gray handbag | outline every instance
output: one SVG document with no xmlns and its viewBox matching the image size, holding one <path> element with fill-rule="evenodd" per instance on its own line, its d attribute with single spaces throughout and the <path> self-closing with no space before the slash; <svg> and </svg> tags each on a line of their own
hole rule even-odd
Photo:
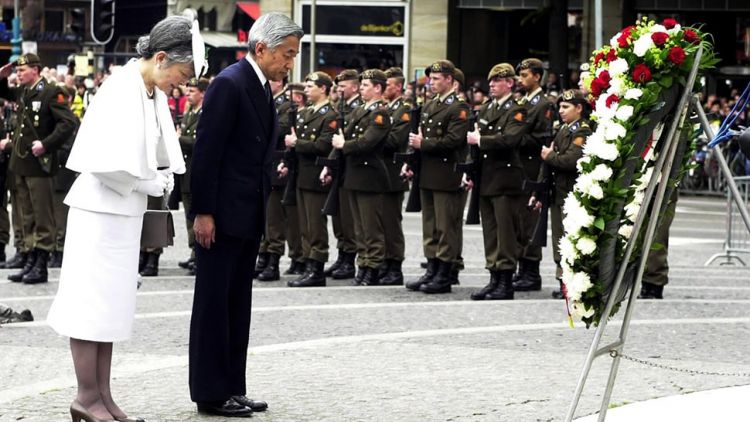
<svg viewBox="0 0 750 422">
<path fill-rule="evenodd" d="M 169 208 L 165 206 L 162 200 L 163 209 L 159 210 L 148 210 L 144 213 L 140 243 L 142 248 L 159 248 L 173 245 L 175 233 L 173 218 Z"/>
</svg>

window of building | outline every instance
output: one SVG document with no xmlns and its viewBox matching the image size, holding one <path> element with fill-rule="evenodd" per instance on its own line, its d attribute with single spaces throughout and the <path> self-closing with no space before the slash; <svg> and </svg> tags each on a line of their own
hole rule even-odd
<svg viewBox="0 0 750 422">
<path fill-rule="evenodd" d="M 333 75 L 348 67 L 363 70 L 369 68 L 387 69 L 393 65 L 408 69 L 408 51 L 409 9 L 406 1 L 354 1 L 318 0 L 316 4 L 315 23 L 315 70 L 321 70 Z M 301 53 L 298 57 L 295 68 L 295 79 L 301 79 L 310 72 L 311 30 L 311 0 L 297 0 L 295 4 L 295 15 L 297 23 L 301 25 L 306 35 L 302 39 Z"/>
</svg>

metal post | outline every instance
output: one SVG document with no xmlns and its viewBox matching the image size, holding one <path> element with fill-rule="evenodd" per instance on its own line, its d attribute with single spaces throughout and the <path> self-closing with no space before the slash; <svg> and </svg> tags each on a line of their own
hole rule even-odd
<svg viewBox="0 0 750 422">
<path fill-rule="evenodd" d="M 594 4 L 595 30 L 595 48 L 597 49 L 601 47 L 603 42 L 602 40 L 603 28 L 603 21 L 602 0 L 595 0 Z"/>
<path fill-rule="evenodd" d="M 312 73 L 316 68 L 316 8 L 316 0 L 312 0 L 311 5 L 310 26 L 311 24 L 310 41 L 310 50 L 309 65 L 309 69 L 308 73 Z"/>
<path fill-rule="evenodd" d="M 615 305 L 616 294 L 619 290 L 623 280 L 626 269 L 636 243 L 637 235 L 632 237 L 628 242 L 610 295 L 588 352 L 575 392 L 574 396 L 565 419 L 568 422 L 572 421 L 594 359 L 613 350 L 621 351 L 624 345 L 631 314 L 637 297 L 636 289 L 640 287 L 640 280 L 648 251 L 644 246 L 650 246 L 652 240 L 659 209 L 667 185 L 666 180 L 659 187 L 659 196 L 655 200 L 659 207 L 654 207 L 652 211 L 652 217 L 648 224 L 638 273 L 630 295 L 618 341 L 604 347 L 599 347 L 610 314 Z M 654 167 L 653 174 L 644 195 L 644 200 L 633 226 L 633 234 L 639 234 L 649 206 L 653 198 L 657 183 L 661 178 L 668 156 L 672 162 L 676 149 L 675 138 L 679 123 L 684 119 L 692 89 L 694 85 L 703 50 L 701 46 L 696 54 L 695 60 L 676 110 L 680 112 L 672 123 L 666 138 L 666 146 Z M 604 421 L 619 364 L 619 353 L 614 358 L 605 392 L 600 409 L 599 422 Z M 667 168 L 671 169 L 671 161 Z"/>
<path fill-rule="evenodd" d="M 14 62 L 18 59 L 22 52 L 21 47 L 22 41 L 21 26 L 21 22 L 19 10 L 19 0 L 14 0 L 14 17 L 12 21 L 12 25 L 13 37 L 11 41 L 12 49 L 12 53 L 10 59 L 11 62 Z"/>
</svg>

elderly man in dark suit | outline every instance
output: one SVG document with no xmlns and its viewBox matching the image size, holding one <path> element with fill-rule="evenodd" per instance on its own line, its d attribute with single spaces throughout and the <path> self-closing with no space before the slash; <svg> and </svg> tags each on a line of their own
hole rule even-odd
<svg viewBox="0 0 750 422">
<path fill-rule="evenodd" d="M 277 129 L 277 119 L 268 80 L 281 81 L 288 73 L 299 50 L 303 30 L 284 14 L 270 13 L 260 17 L 249 31 L 249 53 L 247 57 L 223 70 L 214 80 L 206 92 L 201 120 L 198 125 L 192 163 L 192 190 L 197 269 L 189 347 L 189 381 L 192 400 L 197 403 L 198 412 L 223 416 L 248 417 L 255 411 L 264 411 L 267 404 L 246 398 L 246 360 L 250 325 L 253 267 L 264 230 L 266 203 L 271 189 L 272 165 Z"/>
</svg>

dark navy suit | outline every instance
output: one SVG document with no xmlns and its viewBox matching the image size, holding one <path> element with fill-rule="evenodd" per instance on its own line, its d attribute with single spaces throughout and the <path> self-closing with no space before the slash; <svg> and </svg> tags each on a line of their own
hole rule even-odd
<svg viewBox="0 0 750 422">
<path fill-rule="evenodd" d="M 266 203 L 271 190 L 272 162 L 277 129 L 276 112 L 251 64 L 243 59 L 222 71 L 209 86 L 206 92 L 192 160 L 192 214 L 211 214 L 214 218 L 216 229 L 216 241 L 208 250 L 196 244 L 197 271 L 190 334 L 189 356 L 190 360 L 189 382 L 192 400 L 196 402 L 220 402 L 232 396 L 246 394 L 245 372 L 250 325 L 252 276 L 261 237 L 264 231 Z"/>
</svg>

